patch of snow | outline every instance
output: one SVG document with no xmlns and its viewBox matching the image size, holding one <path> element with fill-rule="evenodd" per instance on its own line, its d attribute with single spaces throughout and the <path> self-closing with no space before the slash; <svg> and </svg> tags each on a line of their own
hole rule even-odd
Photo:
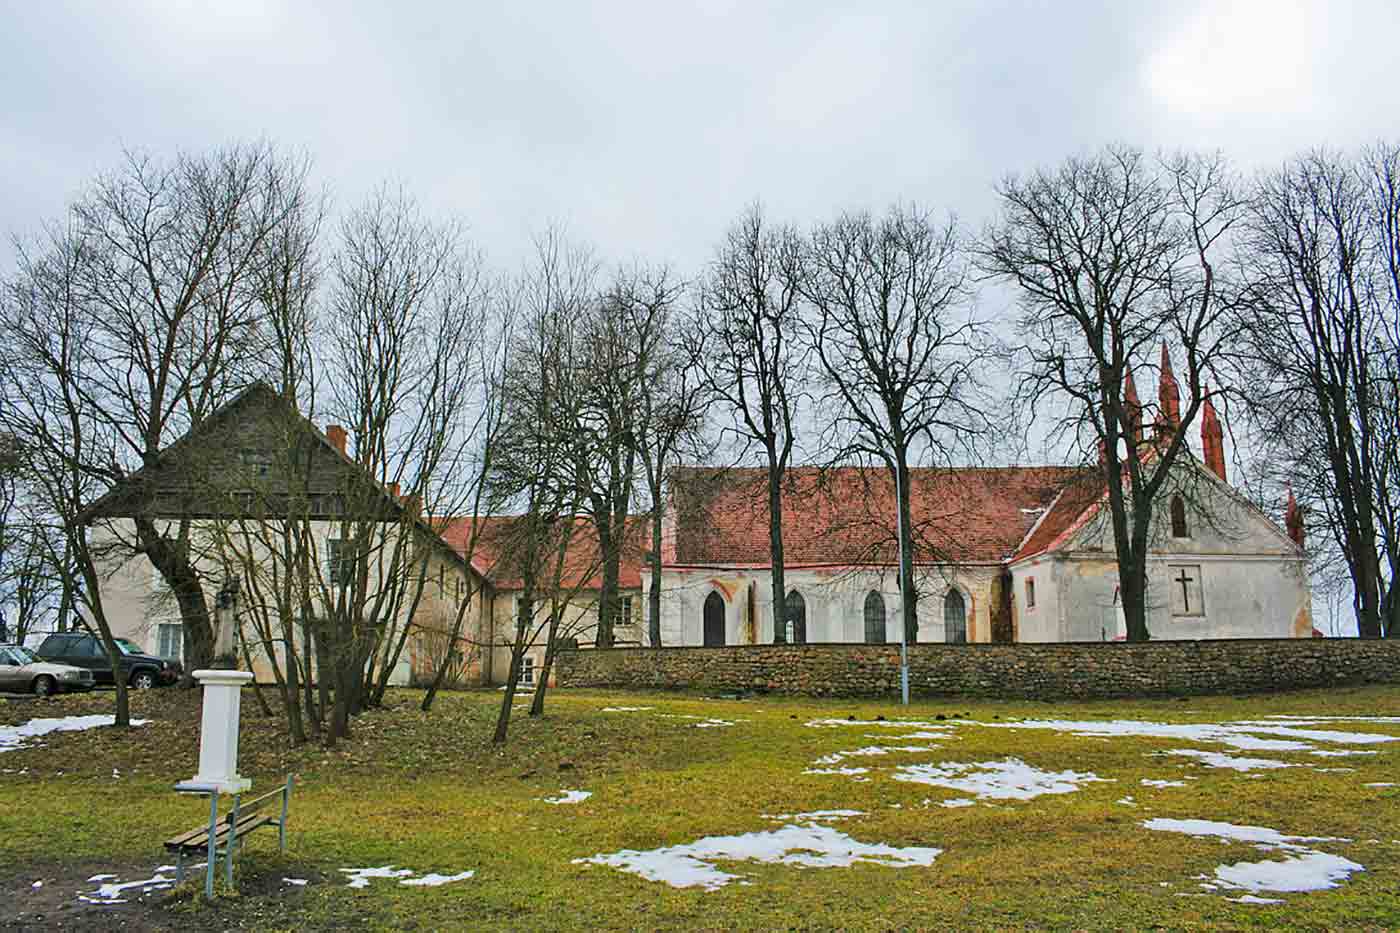
<svg viewBox="0 0 1400 933">
<path fill-rule="evenodd" d="M 1286 835 L 1267 827 L 1243 826 L 1217 821 L 1193 819 L 1184 820 L 1157 818 L 1141 823 L 1147 829 L 1176 832 L 1201 837 L 1215 837 L 1222 840 L 1250 843 L 1263 850 L 1282 850 L 1288 854 L 1282 859 L 1221 865 L 1216 868 L 1215 877 L 1219 885 L 1236 890 L 1286 892 L 1312 891 L 1335 887 L 1352 873 L 1365 870 L 1363 866 L 1342 857 L 1316 850 L 1302 843 L 1351 841 L 1340 837 L 1298 836 Z"/>
<path fill-rule="evenodd" d="M 1146 779 L 1140 779 L 1140 785 L 1145 786 L 1162 788 L 1169 787 L 1184 787 L 1188 785 L 1185 781 Z"/>
<path fill-rule="evenodd" d="M 712 718 L 700 721 L 693 724 L 694 728 L 732 727 L 738 720 L 733 721 L 721 719 Z"/>
<path fill-rule="evenodd" d="M 600 711 L 609 713 L 618 712 L 626 712 L 649 711 L 655 708 L 648 706 L 631 707 L 633 706 L 619 706 L 617 707 L 605 707 Z"/>
<path fill-rule="evenodd" d="M 810 768 L 803 771 L 802 774 L 817 775 L 844 775 L 848 776 L 857 775 L 863 775 L 869 772 L 869 768 L 859 767 L 837 767 L 833 768 Z"/>
<path fill-rule="evenodd" d="M 401 879 L 415 874 L 411 869 L 394 869 L 393 865 L 367 868 L 343 868 L 338 871 L 350 876 L 348 880 L 348 886 L 352 888 L 363 888 L 367 887 L 371 879 L 382 878 Z"/>
<path fill-rule="evenodd" d="M 1382 788 L 1398 786 L 1392 782 L 1373 782 L 1363 785 L 1367 787 Z"/>
<path fill-rule="evenodd" d="M 1355 768 L 1339 767 L 1332 767 L 1326 768 L 1314 767 L 1312 770 L 1319 773 L 1353 773 L 1357 770 Z"/>
<path fill-rule="evenodd" d="M 945 723 L 911 720 L 854 720 L 829 718 L 812 720 L 805 723 L 805 727 L 816 728 L 830 728 L 852 726 L 858 726 L 868 728 L 887 728 L 933 730 L 948 729 L 949 725 Z"/>
<path fill-rule="evenodd" d="M 553 797 L 537 798 L 549 804 L 559 805 L 566 804 L 575 804 L 587 799 L 592 796 L 592 792 L 580 790 L 573 790 L 561 789 L 559 796 Z"/>
<path fill-rule="evenodd" d="M 782 814 L 774 815 L 762 814 L 763 818 L 778 821 L 786 821 L 815 822 L 844 819 L 864 815 L 864 811 L 849 809 L 829 809 L 793 814 Z"/>
<path fill-rule="evenodd" d="M 966 798 L 952 798 L 940 802 L 940 806 L 946 808 L 959 808 L 973 806 L 976 801 Z"/>
<path fill-rule="evenodd" d="M 805 826 L 788 825 L 776 830 L 728 836 L 705 837 L 694 842 L 646 851 L 629 850 L 572 860 L 577 863 L 603 865 L 679 888 L 699 887 L 712 892 L 741 877 L 718 869 L 713 863 L 717 861 L 753 861 L 807 868 L 847 867 L 858 862 L 867 862 L 897 868 L 931 865 L 942 849 L 914 847 L 898 848 L 887 845 L 861 843 L 830 827 L 812 824 Z"/>
<path fill-rule="evenodd" d="M 0 752 L 11 751 L 26 747 L 25 739 L 35 738 L 55 732 L 83 731 L 113 725 L 115 721 L 114 715 L 96 715 L 33 719 L 19 726 L 0 726 Z M 149 720 L 131 719 L 131 725 L 138 726 L 146 724 Z"/>
<path fill-rule="evenodd" d="M 305 886 L 309 883 L 307 879 L 285 877 L 281 880 L 287 884 L 295 886 Z"/>
<path fill-rule="evenodd" d="M 43 886 L 43 880 L 38 880 L 33 882 L 31 886 L 34 889 L 41 889 Z"/>
<path fill-rule="evenodd" d="M 1129 720 L 1079 721 L 1071 720 L 1028 720 L 1017 722 L 983 722 L 978 724 L 993 728 L 1047 729 L 1085 737 L 1135 737 L 1180 739 L 1221 744 L 1240 750 L 1267 751 L 1312 751 L 1312 741 L 1364 745 L 1400 741 L 1400 736 L 1299 728 L 1322 720 L 1295 720 L 1285 724 L 1277 721 L 1259 720 L 1219 723 L 1201 723 L 1187 724 Z M 1353 721 L 1385 721 L 1380 719 L 1367 720 L 1359 718 Z"/>
<path fill-rule="evenodd" d="M 1274 769 L 1292 767 L 1295 765 L 1272 759 L 1264 759 L 1233 756 L 1228 754 L 1194 749 L 1170 749 L 1164 754 L 1192 757 L 1211 767 L 1245 772 L 1262 769 Z"/>
<path fill-rule="evenodd" d="M 98 874 L 87 879 L 89 883 L 94 883 L 117 879 L 119 876 L 115 874 L 106 873 L 104 874 Z M 162 868 L 157 870 L 158 873 L 166 869 Z"/>
<path fill-rule="evenodd" d="M 432 873 L 415 878 L 410 878 L 398 881 L 400 885 L 409 886 L 439 886 L 450 883 L 471 879 L 475 873 L 472 869 L 452 875 L 444 875 Z"/>
<path fill-rule="evenodd" d="M 1328 889 L 1336 887 L 1353 873 L 1365 870 L 1364 866 L 1339 856 L 1317 851 L 1310 851 L 1303 854 L 1289 856 L 1277 861 L 1243 862 L 1216 868 L 1216 875 L 1226 884 L 1232 887 L 1251 891 L 1298 892 Z"/>
<path fill-rule="evenodd" d="M 1127 796 L 1116 801 L 1119 804 L 1131 806 L 1136 806 L 1133 796 Z"/>
<path fill-rule="evenodd" d="M 1368 750 L 1346 749 L 1334 750 L 1320 749 L 1309 752 L 1311 755 L 1321 757 L 1371 756 L 1379 753 L 1374 750 Z"/>
<path fill-rule="evenodd" d="M 125 903 L 119 899 L 123 892 L 139 887 L 145 891 L 171 887 L 176 879 L 157 872 L 152 878 L 127 882 L 105 881 L 94 891 L 87 895 L 79 895 L 85 900 L 95 903 Z M 118 877 L 113 875 L 93 877 L 113 878 Z"/>
<path fill-rule="evenodd" d="M 973 794 L 979 799 L 1031 799 L 1040 795 L 1069 793 L 1078 790 L 1083 783 L 1105 781 L 1091 772 L 1080 773 L 1072 771 L 1052 772 L 1041 771 L 1016 758 L 1007 758 L 1001 760 L 972 764 L 945 762 L 940 765 L 910 765 L 899 768 L 893 776 L 894 780 L 935 785 Z"/>
<path fill-rule="evenodd" d="M 1250 894 L 1246 894 L 1239 897 L 1233 898 L 1227 898 L 1225 900 L 1240 903 L 1265 905 L 1285 903 L 1283 899 L 1269 898 L 1264 898 Z"/>
</svg>

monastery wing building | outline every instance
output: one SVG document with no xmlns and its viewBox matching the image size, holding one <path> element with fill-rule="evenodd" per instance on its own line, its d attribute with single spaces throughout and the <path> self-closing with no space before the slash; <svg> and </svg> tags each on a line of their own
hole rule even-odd
<svg viewBox="0 0 1400 933">
<path fill-rule="evenodd" d="M 665 645 L 727 645 L 787 642 L 897 643 L 900 615 L 893 478 L 888 469 L 849 468 L 788 470 L 782 508 L 786 595 L 782 612 L 774 613 L 765 470 L 687 468 L 676 473 L 673 498 L 663 526 L 662 637 Z M 911 507 L 919 642 L 1073 642 L 1122 640 L 1125 630 L 1102 466 L 911 469 Z M 1153 639 L 1310 637 L 1314 634 L 1299 512 L 1290 497 L 1285 531 L 1227 483 L 1219 420 L 1208 402 L 1202 419 L 1203 461 L 1184 451 L 1159 499 L 1149 538 L 1147 621 Z M 646 593 L 651 576 L 644 567 L 640 587 Z"/>
</svg>

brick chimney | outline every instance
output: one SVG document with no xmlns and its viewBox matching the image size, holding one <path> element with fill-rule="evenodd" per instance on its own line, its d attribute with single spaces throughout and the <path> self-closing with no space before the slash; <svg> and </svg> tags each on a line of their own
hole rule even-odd
<svg viewBox="0 0 1400 933">
<path fill-rule="evenodd" d="M 1159 413 L 1157 425 L 1158 439 L 1168 440 L 1180 428 L 1180 393 L 1178 384 L 1172 370 L 1170 357 L 1167 345 L 1164 340 L 1161 354 L 1159 388 Z"/>
<path fill-rule="evenodd" d="M 1206 396 L 1202 411 L 1201 438 L 1205 465 L 1221 479 L 1227 481 L 1226 468 L 1223 447 L 1223 429 L 1209 395 L 1209 389 L 1207 385 Z"/>
<path fill-rule="evenodd" d="M 1298 506 L 1290 485 L 1288 492 L 1288 498 L 1285 511 L 1285 525 L 1289 537 L 1301 550 L 1305 545 L 1305 539 L 1302 509 Z"/>
<path fill-rule="evenodd" d="M 343 454 L 347 454 L 347 445 L 348 433 L 343 426 L 336 424 L 327 425 L 326 431 L 326 435 L 329 441 Z"/>
</svg>

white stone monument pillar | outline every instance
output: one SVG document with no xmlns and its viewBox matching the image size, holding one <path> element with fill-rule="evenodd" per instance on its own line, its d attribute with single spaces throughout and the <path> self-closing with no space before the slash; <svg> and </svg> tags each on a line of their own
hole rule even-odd
<svg viewBox="0 0 1400 933">
<path fill-rule="evenodd" d="M 254 673 L 234 670 L 197 670 L 193 675 L 203 688 L 203 699 L 199 767 L 198 773 L 185 784 L 217 787 L 218 793 L 240 793 L 251 786 L 251 780 L 237 774 L 241 688 L 253 680 Z"/>
</svg>

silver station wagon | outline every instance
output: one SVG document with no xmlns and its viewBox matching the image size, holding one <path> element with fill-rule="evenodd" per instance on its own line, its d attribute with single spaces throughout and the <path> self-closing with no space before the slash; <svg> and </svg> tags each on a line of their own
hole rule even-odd
<svg viewBox="0 0 1400 933">
<path fill-rule="evenodd" d="M 31 692 L 40 696 L 47 696 L 62 692 L 85 691 L 93 689 L 94 679 L 91 671 L 70 665 L 42 660 L 27 648 L 16 645 L 0 645 L 0 691 L 13 692 Z"/>
</svg>

